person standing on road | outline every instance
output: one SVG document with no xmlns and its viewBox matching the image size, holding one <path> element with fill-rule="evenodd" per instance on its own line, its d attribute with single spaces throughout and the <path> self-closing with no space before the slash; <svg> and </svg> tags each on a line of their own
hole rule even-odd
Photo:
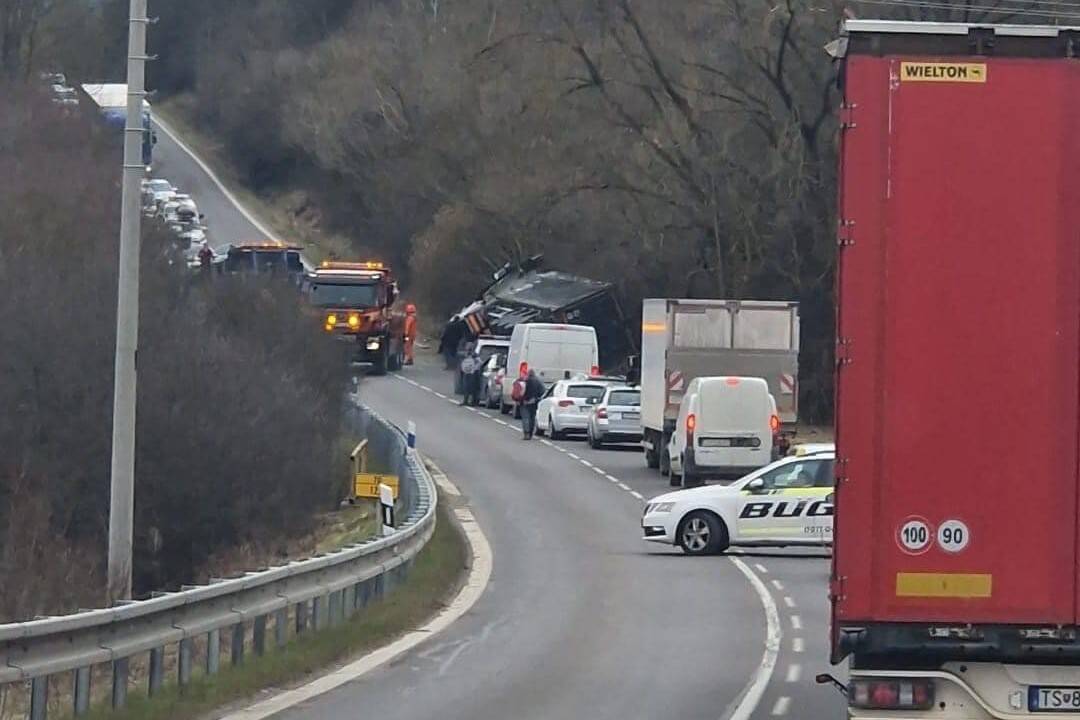
<svg viewBox="0 0 1080 720">
<path fill-rule="evenodd" d="M 530 369 L 525 380 L 525 386 L 522 401 L 521 413 L 523 433 L 523 439 L 530 441 L 536 429 L 536 420 L 538 404 L 546 389 L 543 383 L 536 375 L 535 370 Z"/>
<path fill-rule="evenodd" d="M 411 303 L 405 307 L 406 316 L 404 322 L 404 359 L 406 365 L 414 365 L 414 348 L 416 337 L 417 329 L 416 306 Z"/>
<path fill-rule="evenodd" d="M 463 388 L 463 398 L 461 402 L 461 406 L 476 404 L 477 394 L 477 376 L 475 371 L 478 363 L 478 359 L 474 353 L 470 352 L 463 359 L 460 366 Z"/>
</svg>

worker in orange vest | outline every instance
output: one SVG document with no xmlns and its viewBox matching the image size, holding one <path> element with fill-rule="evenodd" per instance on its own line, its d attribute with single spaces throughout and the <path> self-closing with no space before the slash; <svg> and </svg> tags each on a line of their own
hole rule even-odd
<svg viewBox="0 0 1080 720">
<path fill-rule="evenodd" d="M 405 343 L 404 348 L 405 364 L 410 365 L 414 364 L 414 347 L 417 329 L 416 306 L 410 303 L 405 307 L 406 315 L 404 325 L 404 329 Z"/>
</svg>

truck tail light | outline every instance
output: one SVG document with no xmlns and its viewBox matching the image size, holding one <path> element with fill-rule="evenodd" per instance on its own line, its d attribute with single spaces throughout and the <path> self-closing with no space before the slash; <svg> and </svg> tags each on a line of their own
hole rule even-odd
<svg viewBox="0 0 1080 720">
<path fill-rule="evenodd" d="M 780 418 L 776 415 L 771 415 L 769 422 L 771 430 L 774 435 L 778 434 L 781 428 L 781 423 Z"/>
<path fill-rule="evenodd" d="M 693 434 L 696 428 L 696 414 L 689 414 L 686 419 L 686 430 L 688 434 Z"/>
<path fill-rule="evenodd" d="M 575 405 L 574 400 L 561 400 L 558 402 L 558 406 L 563 408 L 567 407 L 571 407 Z"/>
<path fill-rule="evenodd" d="M 527 375 L 529 367 L 527 362 L 522 361 L 519 365 L 519 376 Z"/>
<path fill-rule="evenodd" d="M 929 710 L 934 704 L 934 686 L 930 679 L 883 679 L 854 679 L 850 685 L 849 702 L 851 706 L 866 709 L 899 710 Z"/>
<path fill-rule="evenodd" d="M 600 374 L 600 370 L 598 366 L 594 364 L 591 368 L 591 375 L 594 376 L 599 376 Z"/>
</svg>

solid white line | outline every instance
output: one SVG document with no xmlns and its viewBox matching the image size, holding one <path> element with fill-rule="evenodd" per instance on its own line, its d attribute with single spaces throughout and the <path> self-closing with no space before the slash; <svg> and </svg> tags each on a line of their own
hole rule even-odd
<svg viewBox="0 0 1080 720">
<path fill-rule="evenodd" d="M 774 716 L 779 716 L 786 715 L 789 709 L 791 702 L 790 696 L 783 696 L 778 698 L 772 709 L 771 714 Z"/>
<path fill-rule="evenodd" d="M 742 560 L 728 556 L 729 561 L 733 563 L 748 580 L 759 598 L 765 613 L 766 625 L 766 636 L 764 650 L 761 661 L 736 703 L 724 716 L 725 720 L 748 720 L 757 707 L 774 671 L 779 653 L 782 636 L 782 631 L 777 608 L 769 591 L 762 581 Z"/>
<path fill-rule="evenodd" d="M 793 629 L 798 630 L 802 629 L 802 625 L 801 616 L 792 614 L 790 617 L 790 621 Z"/>
<path fill-rule="evenodd" d="M 247 209 L 240 202 L 226 187 L 210 167 L 186 144 L 179 138 L 177 132 L 157 115 L 155 114 L 152 121 L 197 164 L 226 198 L 255 228 L 269 239 L 280 244 L 282 240 Z"/>
<path fill-rule="evenodd" d="M 794 683 L 799 681 L 801 674 L 801 665 L 797 663 L 793 663 L 788 667 L 785 679 L 787 683 Z"/>
<path fill-rule="evenodd" d="M 774 587 L 779 591 L 783 591 L 784 587 L 782 583 L 778 580 L 774 579 L 771 582 Z"/>
<path fill-rule="evenodd" d="M 784 596 L 783 600 L 785 604 L 788 608 L 793 608 L 797 606 L 794 600 L 791 596 Z"/>
<path fill-rule="evenodd" d="M 490 579 L 493 560 L 492 549 L 469 507 L 458 507 L 454 512 L 465 535 L 472 554 L 471 568 L 464 586 L 445 609 L 423 626 L 406 634 L 397 640 L 306 685 L 284 692 L 225 716 L 222 720 L 262 720 L 344 685 L 388 663 L 409 650 L 430 639 L 448 627 L 472 608 L 482 595 Z M 440 472 L 433 472 L 433 477 L 440 487 L 451 494 L 461 495 L 459 490 Z"/>
<path fill-rule="evenodd" d="M 639 500 L 644 500 L 644 497 L 639 492 L 631 490 L 630 493 L 634 497 Z"/>
<path fill-rule="evenodd" d="M 802 653 L 805 648 L 805 643 L 802 637 L 794 637 L 792 643 L 792 651 L 795 653 Z"/>
</svg>

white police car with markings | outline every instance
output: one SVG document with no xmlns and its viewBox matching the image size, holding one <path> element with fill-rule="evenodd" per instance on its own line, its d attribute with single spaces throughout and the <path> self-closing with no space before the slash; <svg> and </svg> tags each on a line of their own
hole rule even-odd
<svg viewBox="0 0 1080 720">
<path fill-rule="evenodd" d="M 717 554 L 732 546 L 829 545 L 832 540 L 835 448 L 830 445 L 822 445 L 812 451 L 781 459 L 749 474 L 729 485 L 711 485 L 672 492 L 653 498 L 646 505 L 641 522 L 644 540 L 680 546 L 689 555 Z"/>
</svg>

